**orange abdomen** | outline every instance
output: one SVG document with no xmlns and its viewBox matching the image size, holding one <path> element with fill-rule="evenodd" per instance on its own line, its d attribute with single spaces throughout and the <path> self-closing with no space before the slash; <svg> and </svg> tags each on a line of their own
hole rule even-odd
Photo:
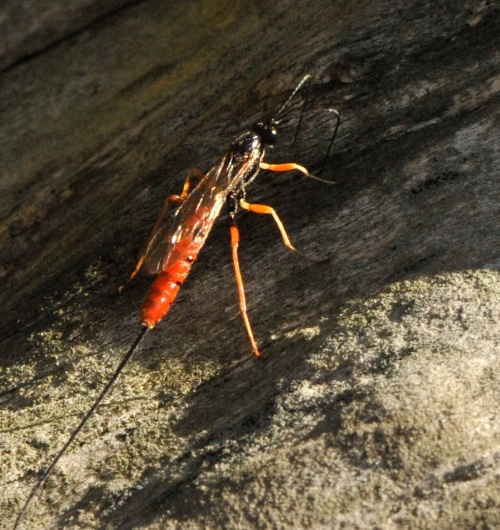
<svg viewBox="0 0 500 530">
<path fill-rule="evenodd" d="M 194 214 L 184 223 L 187 234 L 183 234 L 168 253 L 168 260 L 163 271 L 158 274 L 150 289 L 142 308 L 141 323 L 150 328 L 154 327 L 168 312 L 200 251 L 213 224 L 214 216 L 207 219 L 204 218 L 205 209 L 198 207 L 195 216 Z"/>
<path fill-rule="evenodd" d="M 151 328 L 155 326 L 167 313 L 175 299 L 181 286 L 189 272 L 192 262 L 182 260 L 176 263 L 163 272 L 159 274 L 153 283 L 144 303 L 142 308 L 141 319 L 142 324 Z"/>
</svg>

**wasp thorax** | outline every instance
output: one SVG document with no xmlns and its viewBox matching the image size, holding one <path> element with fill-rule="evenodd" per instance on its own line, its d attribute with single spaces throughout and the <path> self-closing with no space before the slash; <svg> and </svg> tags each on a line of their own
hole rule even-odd
<svg viewBox="0 0 500 530">
<path fill-rule="evenodd" d="M 240 154 L 245 155 L 252 153 L 256 149 L 260 149 L 262 142 L 260 135 L 259 135 L 254 132 L 248 132 L 238 138 L 236 142 L 233 144 L 232 149 L 235 152 Z"/>
</svg>

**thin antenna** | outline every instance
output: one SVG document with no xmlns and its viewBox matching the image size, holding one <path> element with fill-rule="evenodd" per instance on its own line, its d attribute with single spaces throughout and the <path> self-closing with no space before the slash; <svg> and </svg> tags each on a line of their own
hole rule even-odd
<svg viewBox="0 0 500 530">
<path fill-rule="evenodd" d="M 327 111 L 335 115 L 335 124 L 330 142 L 321 166 L 320 167 L 319 173 L 322 173 L 325 167 L 328 157 L 329 156 L 340 125 L 340 114 L 338 110 L 334 108 L 328 108 Z M 312 178 L 321 182 L 332 184 L 335 182 L 329 181 L 312 175 Z"/>
<path fill-rule="evenodd" d="M 57 464 L 62 457 L 106 396 L 124 368 L 132 358 L 150 328 L 144 326 L 139 333 L 132 346 L 124 356 L 112 376 L 91 407 L 80 422 L 71 435 L 32 490 L 24 504 L 22 509 L 18 515 L 14 524 L 13 530 L 17 529 L 22 521 L 29 506 L 39 491 L 43 486 Z"/>
<path fill-rule="evenodd" d="M 310 91 L 311 83 L 312 78 L 310 74 L 306 74 L 297 85 L 293 91 L 290 95 L 282 105 L 277 112 L 275 121 L 277 122 L 279 117 L 295 96 L 302 88 L 307 81 L 309 84 L 307 90 L 305 101 L 303 108 L 304 108 L 308 100 L 308 96 Z M 303 110 L 301 116 L 301 120 L 302 118 Z"/>
<path fill-rule="evenodd" d="M 307 82 L 308 84 L 306 92 L 299 119 L 295 132 L 293 140 L 292 145 L 295 145 L 297 140 L 298 134 L 301 127 L 303 117 L 306 105 L 307 105 L 310 91 L 311 87 L 312 77 L 310 74 L 306 74 L 301 80 L 292 92 L 279 109 L 276 114 L 276 117 L 272 120 L 276 124 L 280 123 L 279 117 L 283 112 L 296 95 L 302 88 Z"/>
<path fill-rule="evenodd" d="M 338 110 L 334 108 L 325 109 L 335 115 L 336 123 L 334 127 L 334 129 L 329 145 L 325 156 L 325 160 L 329 155 L 331 150 L 340 124 L 340 114 Z"/>
<path fill-rule="evenodd" d="M 311 74 L 306 74 L 297 85 L 290 95 L 285 101 L 276 113 L 276 118 L 272 121 L 277 124 L 279 123 L 279 117 L 288 106 L 299 91 L 303 89 L 304 85 L 307 83 L 306 93 L 299 119 L 295 132 L 293 142 L 295 146 L 302 123 L 304 114 L 309 98 L 311 88 L 312 78 Z M 319 173 L 323 171 L 326 164 L 326 161 L 331 152 L 336 135 L 340 125 L 340 114 L 338 110 L 334 108 L 327 108 L 326 111 L 335 115 L 335 123 L 330 141 Z M 324 183 L 333 184 L 335 182 L 322 179 L 314 175 L 308 175 L 313 179 Z"/>
</svg>

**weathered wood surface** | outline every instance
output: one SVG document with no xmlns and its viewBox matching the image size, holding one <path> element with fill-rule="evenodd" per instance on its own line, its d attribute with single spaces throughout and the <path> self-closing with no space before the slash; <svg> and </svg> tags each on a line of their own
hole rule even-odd
<svg viewBox="0 0 500 530">
<path fill-rule="evenodd" d="M 315 78 L 311 102 L 315 109 L 336 105 L 344 121 L 324 176 L 338 182 L 333 187 L 291 176 L 263 175 L 249 191 L 249 198 L 276 206 L 297 246 L 310 255 L 330 258 L 317 266 L 286 251 L 270 219 L 243 215 L 241 259 L 255 331 L 267 360 L 254 362 L 239 315 L 224 219 L 217 225 L 170 315 L 146 340 L 144 348 L 31 507 L 25 528 L 381 528 L 492 528 L 500 526 L 499 316 L 500 210 L 498 116 L 500 15 L 495 3 L 468 1 L 297 2 L 167 2 L 150 0 L 118 9 L 124 2 L 80 2 L 81 10 L 60 7 L 51 18 L 33 15 L 17 27 L 7 6 L 1 24 L 11 29 L 1 53 L 0 95 L 2 162 L 0 182 L 1 344 L 0 528 L 9 527 L 34 482 L 86 410 L 138 330 L 138 311 L 150 281 L 141 277 L 121 296 L 115 290 L 130 271 L 166 194 L 179 190 L 190 166 L 206 170 L 239 132 L 265 111 L 276 108 L 304 72 Z M 315 145 L 315 113 L 294 159 L 315 168 L 324 144 Z M 25 38 L 34 27 L 43 38 L 36 45 Z"/>
</svg>

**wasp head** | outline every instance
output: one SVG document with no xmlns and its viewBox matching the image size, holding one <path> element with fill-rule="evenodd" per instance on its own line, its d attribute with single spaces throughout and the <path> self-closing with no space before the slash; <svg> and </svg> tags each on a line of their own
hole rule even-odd
<svg viewBox="0 0 500 530">
<path fill-rule="evenodd" d="M 277 131 L 276 127 L 277 121 L 272 120 L 268 122 L 259 122 L 255 124 L 252 129 L 261 139 L 262 143 L 266 145 L 275 145 L 277 138 Z"/>
</svg>

